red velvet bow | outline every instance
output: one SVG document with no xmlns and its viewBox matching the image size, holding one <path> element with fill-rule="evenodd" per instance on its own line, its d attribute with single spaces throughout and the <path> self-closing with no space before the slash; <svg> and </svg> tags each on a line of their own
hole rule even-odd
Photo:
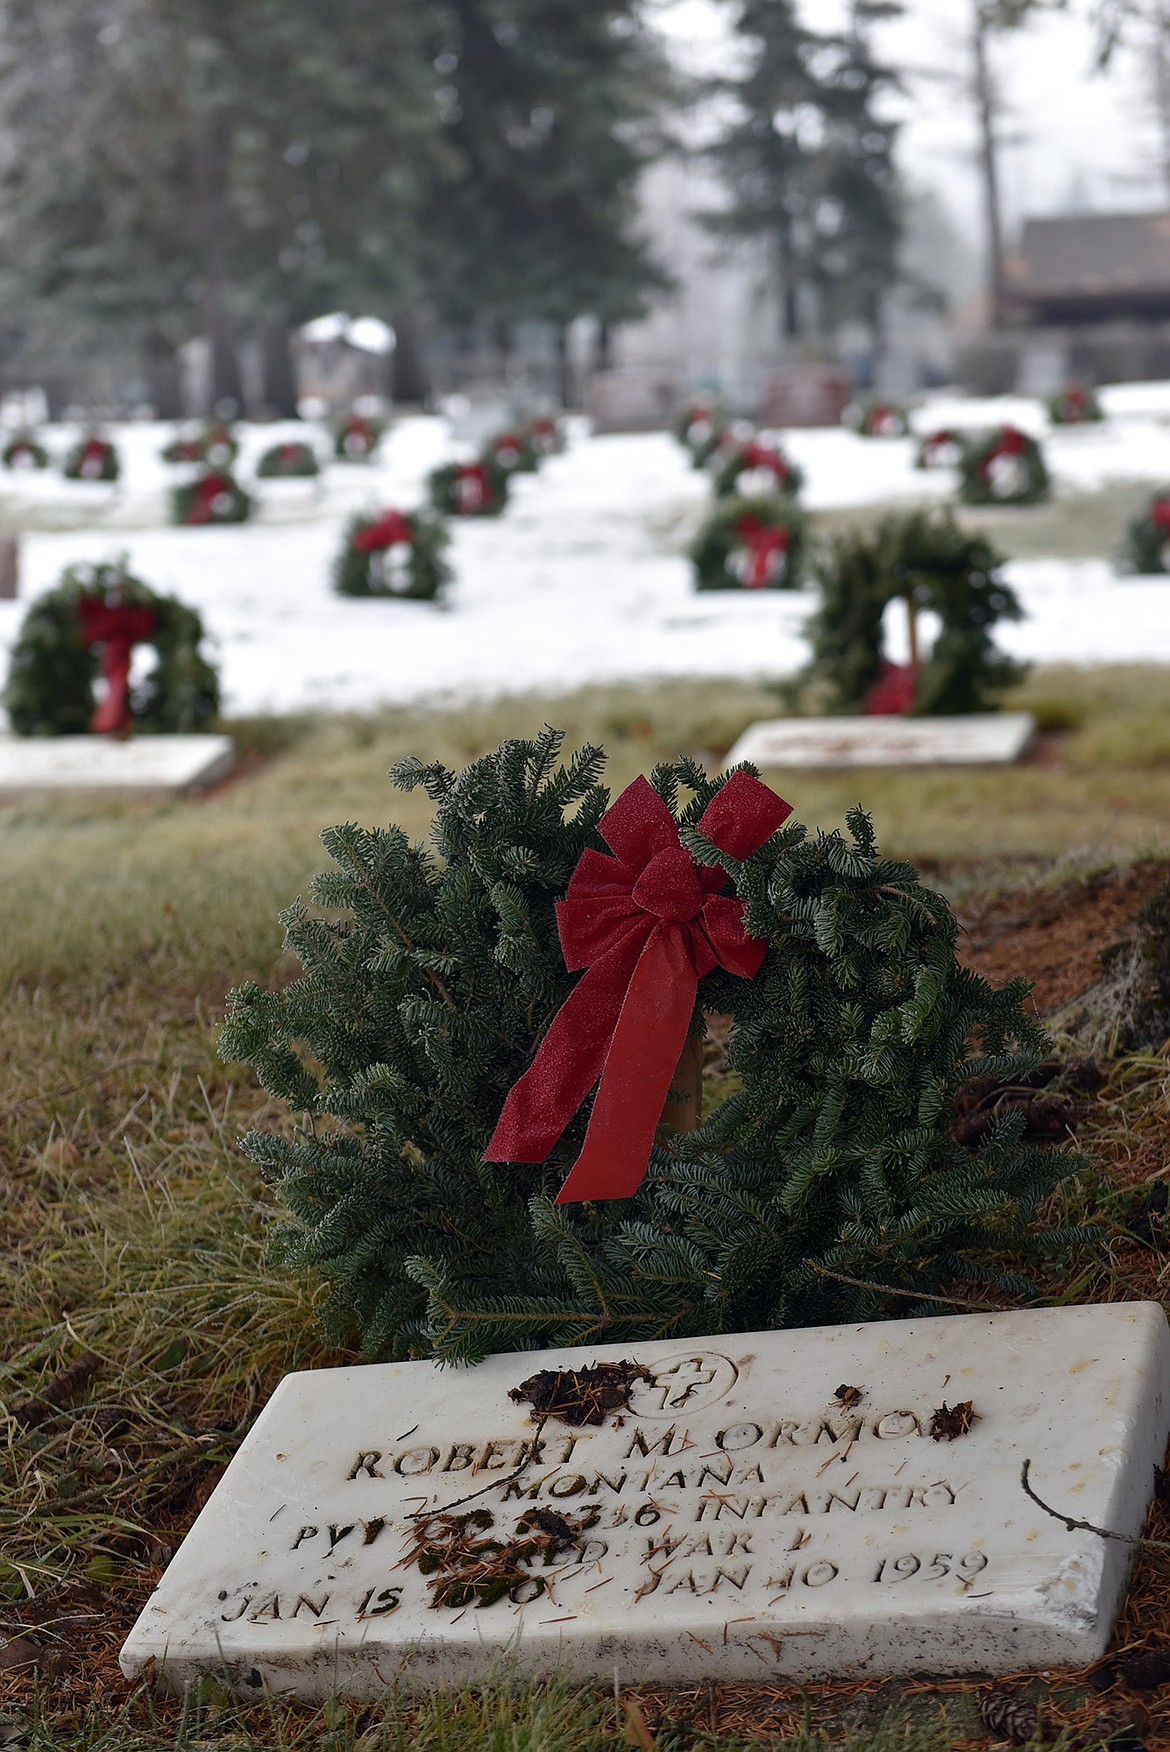
<svg viewBox="0 0 1170 1752">
<path fill-rule="evenodd" d="M 1149 507 L 1149 518 L 1155 527 L 1162 530 L 1170 530 L 1170 499 L 1155 499 Z"/>
<path fill-rule="evenodd" d="M 537 1163 L 545 1159 L 600 1076 L 583 1148 L 558 1196 L 558 1203 L 632 1196 L 644 1176 L 654 1137 L 691 1022 L 700 978 L 718 966 L 747 979 L 760 969 L 767 943 L 744 935 L 742 902 L 718 892 L 728 879 L 722 868 L 697 865 L 681 845 L 673 815 L 645 778 L 631 784 L 604 815 L 598 828 L 615 855 L 585 850 L 556 913 L 566 967 L 587 969 L 557 1014 L 532 1064 L 510 1091 L 484 1160 Z M 791 813 L 791 806 L 742 770 L 733 775 L 704 811 L 698 830 L 729 855 L 742 860 L 759 848 Z"/>
<path fill-rule="evenodd" d="M 747 574 L 743 581 L 746 588 L 765 588 L 777 572 L 776 557 L 785 554 L 791 545 L 791 532 L 787 527 L 763 525 L 755 516 L 749 514 L 739 519 L 736 525 L 737 534 L 742 537 L 748 553 Z"/>
<path fill-rule="evenodd" d="M 411 524 L 402 514 L 394 510 L 383 512 L 377 521 L 361 529 L 354 535 L 352 545 L 355 550 L 367 553 L 386 549 L 396 544 L 413 542 L 414 534 Z"/>
<path fill-rule="evenodd" d="M 456 472 L 456 485 L 458 510 L 465 514 L 482 510 L 490 504 L 492 497 L 487 471 L 482 463 L 458 465 Z"/>
<path fill-rule="evenodd" d="M 878 679 L 865 697 L 863 708 L 864 714 L 878 716 L 907 714 L 912 710 L 917 695 L 918 671 L 914 665 L 900 665 L 884 661 Z"/>
<path fill-rule="evenodd" d="M 131 719 L 128 702 L 129 680 L 133 645 L 151 638 L 155 630 L 155 615 L 150 608 L 129 603 L 109 602 L 100 596 L 81 596 L 76 606 L 81 640 L 88 647 L 101 645 L 102 668 L 107 687 L 105 697 L 95 708 L 90 725 L 92 734 L 120 734 L 131 727 Z"/>
<path fill-rule="evenodd" d="M 1016 455 L 1022 454 L 1027 448 L 1027 437 L 1018 429 L 1011 426 L 1004 426 L 993 449 L 993 454 Z"/>
</svg>

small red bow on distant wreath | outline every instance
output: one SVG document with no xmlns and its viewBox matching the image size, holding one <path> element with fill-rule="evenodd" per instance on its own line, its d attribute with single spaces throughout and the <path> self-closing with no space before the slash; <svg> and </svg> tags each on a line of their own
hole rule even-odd
<svg viewBox="0 0 1170 1752">
<path fill-rule="evenodd" d="M 556 1015 L 531 1065 L 510 1091 L 484 1159 L 495 1162 L 543 1162 L 594 1085 L 600 1080 L 582 1150 L 558 1196 L 557 1203 L 632 1196 L 644 1177 L 654 1136 L 690 1026 L 700 979 L 717 967 L 751 979 L 761 966 L 768 945 L 744 934 L 742 901 L 720 893 L 728 878 L 722 868 L 697 865 L 681 844 L 672 812 L 642 776 L 631 784 L 604 815 L 598 829 L 615 855 L 585 850 L 556 913 L 566 967 L 586 970 Z M 699 831 L 728 855 L 742 860 L 755 852 L 788 817 L 792 808 L 756 779 L 739 770 L 714 797 L 698 823 Z"/>
<path fill-rule="evenodd" d="M 785 459 L 777 452 L 765 446 L 752 442 L 745 445 L 741 455 L 741 461 L 743 469 L 770 469 L 780 483 L 788 480 L 790 471 Z"/>
<path fill-rule="evenodd" d="M 765 588 L 777 572 L 777 557 L 786 554 L 791 544 L 791 531 L 785 527 L 764 525 L 758 518 L 749 514 L 739 519 L 736 525 L 737 534 L 743 539 L 748 555 L 747 575 L 742 579 L 746 588 Z"/>
<path fill-rule="evenodd" d="M 1028 440 L 1025 434 L 1013 426 L 1004 426 L 998 435 L 985 460 L 984 467 L 985 471 L 989 468 L 992 461 L 998 456 L 1006 455 L 1010 456 L 1023 454 L 1027 449 Z"/>
<path fill-rule="evenodd" d="M 377 521 L 359 530 L 353 537 L 352 545 L 355 550 L 366 553 L 383 550 L 400 543 L 412 543 L 414 538 L 413 528 L 405 516 L 394 510 L 383 512 Z"/>
<path fill-rule="evenodd" d="M 111 602 L 99 596 L 81 596 L 76 606 L 81 640 L 88 647 L 101 645 L 102 668 L 106 686 L 106 696 L 95 708 L 90 725 L 92 734 L 119 734 L 131 726 L 128 698 L 130 670 L 133 646 L 151 638 L 155 630 L 155 615 L 150 608 L 123 602 Z"/>
<path fill-rule="evenodd" d="M 1161 530 L 1170 530 L 1170 499 L 1160 498 L 1153 501 L 1150 506 L 1148 515 L 1154 526 Z"/>
<path fill-rule="evenodd" d="M 188 524 L 205 524 L 213 521 L 215 514 L 215 501 L 220 498 L 233 499 L 233 488 L 231 480 L 218 472 L 203 475 L 196 484 L 186 520 Z"/>
</svg>

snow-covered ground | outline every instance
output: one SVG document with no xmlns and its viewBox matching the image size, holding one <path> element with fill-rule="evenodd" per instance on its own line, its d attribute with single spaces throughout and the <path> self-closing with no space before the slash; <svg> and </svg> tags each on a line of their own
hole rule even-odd
<svg viewBox="0 0 1170 1752">
<path fill-rule="evenodd" d="M 444 605 L 336 597 L 329 576 L 347 520 L 356 511 L 418 504 L 427 470 L 459 449 L 439 419 L 411 418 L 396 425 L 373 466 L 329 463 L 318 482 L 253 482 L 254 462 L 265 447 L 305 428 L 246 427 L 238 475 L 260 498 L 260 516 L 248 526 L 180 530 L 167 526 L 167 490 L 179 473 L 158 457 L 171 429 L 143 422 L 111 429 L 123 457 L 124 477 L 115 487 L 63 482 L 58 472 L 0 475 L 0 507 L 35 520 L 84 521 L 85 526 L 23 537 L 21 601 L 0 603 L 0 670 L 29 600 L 54 583 L 64 564 L 125 554 L 132 569 L 157 589 L 176 594 L 202 612 L 222 674 L 226 709 L 233 714 L 325 708 L 362 710 L 393 702 L 447 699 L 656 676 L 784 674 L 800 666 L 807 653 L 801 630 L 815 603 L 811 593 L 694 593 L 685 547 L 710 497 L 710 487 L 667 434 L 576 437 L 568 452 L 518 482 L 502 519 L 452 523 L 455 582 Z M 1170 579 L 1120 579 L 1104 561 L 1015 562 L 1008 571 L 1030 618 L 1003 631 L 1002 643 L 1017 655 L 1052 661 L 1170 660 Z M 1046 451 L 1060 490 L 1084 490 L 1112 481 L 1170 481 L 1170 385 L 1145 384 L 1108 390 L 1106 425 L 1048 433 Z M 950 473 L 915 471 L 913 440 L 861 440 L 845 429 L 787 433 L 786 447 L 806 472 L 805 504 L 820 508 L 951 497 Z M 988 425 L 1006 417 L 1042 433 L 1044 418 L 1036 402 L 940 397 L 916 411 L 915 428 Z M 72 433 L 49 431 L 50 449 L 62 453 Z"/>
</svg>

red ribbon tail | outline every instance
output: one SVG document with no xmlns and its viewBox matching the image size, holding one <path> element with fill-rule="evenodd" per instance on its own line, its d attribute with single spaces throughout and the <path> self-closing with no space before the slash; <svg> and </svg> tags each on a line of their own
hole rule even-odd
<svg viewBox="0 0 1170 1752">
<path fill-rule="evenodd" d="M 109 644 L 106 648 L 103 664 L 103 672 L 107 687 L 106 697 L 95 707 L 91 720 L 90 730 L 92 734 L 113 734 L 129 726 L 129 715 L 127 701 L 131 660 L 130 644 Z"/>
<path fill-rule="evenodd" d="M 664 926 L 656 930 L 641 954 L 630 981 L 608 1051 L 582 1151 L 557 1196 L 557 1204 L 632 1196 L 644 1177 L 656 1131 L 686 1039 L 697 996 L 698 980 L 681 929 Z"/>
<path fill-rule="evenodd" d="M 488 1162 L 544 1162 L 601 1073 L 615 1025 L 616 997 L 612 995 L 613 969 L 604 957 L 584 974 L 554 1018 L 532 1064 L 511 1089 L 483 1159 Z"/>
</svg>

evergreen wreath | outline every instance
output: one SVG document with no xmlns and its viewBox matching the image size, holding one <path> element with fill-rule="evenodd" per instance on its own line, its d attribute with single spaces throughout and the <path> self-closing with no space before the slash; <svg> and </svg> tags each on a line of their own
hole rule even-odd
<svg viewBox="0 0 1170 1752">
<path fill-rule="evenodd" d="M 110 441 L 95 435 L 89 435 L 79 440 L 67 455 L 63 465 L 63 474 L 66 479 L 91 481 L 112 482 L 119 478 L 121 470 L 120 460 L 116 448 Z"/>
<path fill-rule="evenodd" d="M 383 597 L 419 600 L 435 600 L 452 575 L 443 555 L 450 538 L 442 521 L 423 512 L 403 514 L 389 509 L 376 517 L 356 517 L 350 524 L 334 572 L 334 588 L 339 594 L 357 597 Z"/>
<path fill-rule="evenodd" d="M 943 623 L 932 649 L 912 679 L 912 710 L 924 714 L 957 714 L 986 710 L 1025 673 L 1025 668 L 995 648 L 992 631 L 999 620 L 1020 620 L 1023 612 L 1012 589 L 998 572 L 1004 559 L 982 536 L 966 533 L 944 509 L 886 516 L 871 532 L 839 535 L 819 558 L 816 569 L 822 604 L 809 626 L 813 660 L 797 684 L 828 711 L 859 712 L 890 672 L 883 650 L 883 617 L 891 600 L 905 598 L 909 611 L 932 610 Z"/>
<path fill-rule="evenodd" d="M 520 473 L 534 473 L 538 471 L 541 459 L 541 453 L 530 430 L 516 430 L 497 435 L 485 446 L 483 457 L 491 459 L 509 475 Z"/>
<path fill-rule="evenodd" d="M 922 470 L 961 466 L 966 442 L 964 434 L 957 429 L 941 428 L 927 433 L 920 439 L 915 458 L 915 467 Z"/>
<path fill-rule="evenodd" d="M 1120 565 L 1126 572 L 1149 575 L 1170 573 L 1170 488 L 1158 490 L 1151 496 L 1143 510 L 1128 524 Z"/>
<path fill-rule="evenodd" d="M 228 471 L 212 469 L 205 472 L 194 481 L 181 483 L 171 490 L 172 520 L 176 525 L 197 527 L 241 523 L 250 519 L 253 508 L 253 500 Z"/>
<path fill-rule="evenodd" d="M 969 1077 L 1024 1078 L 1045 1052 L 1045 1035 L 1024 1006 L 1024 980 L 997 989 L 955 959 L 956 925 L 945 897 L 922 885 L 911 865 L 882 859 L 864 811 L 850 811 L 847 836 L 787 825 L 741 862 L 699 835 L 695 823 L 722 786 L 687 759 L 655 769 L 652 786 L 678 821 L 685 851 L 727 873 L 749 934 L 769 945 L 757 975 L 743 979 L 717 969 L 700 981 L 695 1015 L 731 1015 L 722 1096 L 697 1130 L 656 1145 L 634 1196 L 558 1206 L 552 1199 L 584 1137 L 588 1101 L 540 1167 L 483 1161 L 503 1103 L 575 983 L 564 967 L 554 911 L 583 852 L 601 852 L 603 751 L 588 746 L 558 767 L 562 735 L 549 729 L 533 741 L 509 741 L 460 773 L 408 759 L 390 773 L 398 789 L 425 787 L 438 806 L 428 847 L 392 827 L 335 826 L 322 837 L 335 866 L 281 916 L 302 976 L 281 991 L 248 984 L 232 994 L 221 1052 L 252 1064 L 266 1088 L 305 1120 L 248 1135 L 245 1150 L 278 1190 L 289 1215 L 277 1242 L 282 1261 L 326 1280 L 325 1324 L 337 1340 L 360 1339 L 367 1358 L 425 1356 L 469 1362 L 495 1351 L 764 1329 L 937 1311 L 936 1292 L 1036 1293 L 1027 1263 L 1086 1236 L 1045 1226 L 1040 1205 L 1080 1159 L 1022 1141 L 1022 1113 L 1006 1117 L 974 1148 L 952 1138 L 956 1090 Z"/>
<path fill-rule="evenodd" d="M 531 418 L 526 431 L 541 457 L 562 453 L 566 449 L 567 440 L 563 425 L 555 416 L 544 415 Z"/>
<path fill-rule="evenodd" d="M 720 500 L 702 527 L 690 551 L 697 590 L 797 589 L 802 581 L 805 542 L 804 519 L 792 500 L 775 495 L 764 498 Z"/>
<path fill-rule="evenodd" d="M 45 469 L 49 464 L 50 459 L 47 450 L 29 433 L 18 433 L 9 440 L 0 457 L 5 467 L 11 469 Z"/>
<path fill-rule="evenodd" d="M 131 688 L 129 703 L 134 729 L 165 733 L 189 733 L 207 728 L 220 709 L 217 672 L 199 650 L 205 632 L 199 615 L 175 598 L 158 594 L 118 564 L 78 564 L 65 569 L 56 587 L 30 605 L 12 653 L 4 700 L 15 733 L 26 737 L 83 734 L 89 730 L 95 707 L 95 682 L 101 670 L 99 653 L 81 639 L 83 603 L 104 604 L 113 594 L 128 605 L 150 611 L 154 627 L 146 641 L 155 647 L 158 662 L 146 681 Z"/>
<path fill-rule="evenodd" d="M 162 451 L 163 460 L 169 463 L 201 463 L 219 469 L 228 469 L 239 455 L 239 443 L 229 427 L 216 421 L 195 435 L 177 435 Z"/>
<path fill-rule="evenodd" d="M 338 428 L 335 435 L 335 453 L 338 459 L 349 461 L 368 461 L 373 457 L 387 428 L 385 422 L 352 412 Z"/>
<path fill-rule="evenodd" d="M 912 431 L 907 410 L 897 404 L 881 401 L 871 401 L 859 407 L 854 417 L 855 427 L 860 436 L 874 438 L 906 437 Z"/>
<path fill-rule="evenodd" d="M 432 471 L 428 478 L 428 490 L 434 509 L 447 516 L 497 516 L 504 510 L 508 498 L 509 472 L 489 453 L 470 463 L 448 463 Z"/>
<path fill-rule="evenodd" d="M 315 450 L 301 439 L 276 444 L 267 449 L 260 458 L 256 468 L 257 478 L 302 478 L 315 477 L 320 474 L 320 466 Z"/>
<path fill-rule="evenodd" d="M 727 423 L 725 413 L 717 400 L 698 398 L 682 408 L 675 419 L 673 429 L 675 437 L 688 452 L 695 467 L 702 467 L 726 430 Z"/>
<path fill-rule="evenodd" d="M 1047 409 L 1050 422 L 1055 425 L 1097 423 L 1104 420 L 1104 412 L 1098 397 L 1093 389 L 1078 385 L 1072 385 L 1048 400 Z"/>
<path fill-rule="evenodd" d="M 973 440 L 966 446 L 960 464 L 960 496 L 966 504 L 1031 504 L 1046 501 L 1051 495 L 1051 482 L 1040 445 L 1030 436 L 1012 425 L 1005 425 L 979 439 Z"/>
<path fill-rule="evenodd" d="M 736 496 L 746 498 L 768 497 L 778 493 L 790 496 L 797 496 L 803 484 L 803 473 L 775 446 L 752 439 L 737 445 L 722 464 L 715 480 L 715 490 L 718 497 Z"/>
</svg>

